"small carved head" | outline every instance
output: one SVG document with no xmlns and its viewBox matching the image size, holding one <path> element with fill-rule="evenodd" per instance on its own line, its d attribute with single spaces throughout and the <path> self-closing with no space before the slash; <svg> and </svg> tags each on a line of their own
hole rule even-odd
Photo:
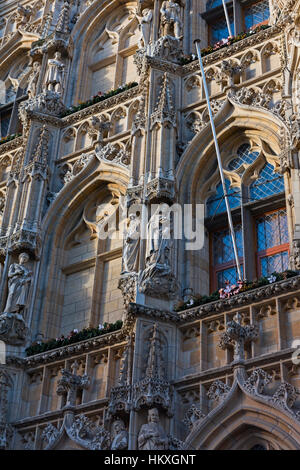
<svg viewBox="0 0 300 470">
<path fill-rule="evenodd" d="M 28 262 L 30 258 L 28 254 L 26 252 L 22 252 L 19 256 L 19 262 L 20 264 L 24 264 Z"/>
<path fill-rule="evenodd" d="M 125 425 L 123 421 L 124 420 L 118 419 L 114 421 L 112 426 L 114 434 L 115 435 L 119 434 L 121 431 L 125 430 Z"/>
<path fill-rule="evenodd" d="M 157 408 L 153 408 L 148 411 L 148 422 L 157 423 L 159 422 L 159 413 Z"/>
</svg>

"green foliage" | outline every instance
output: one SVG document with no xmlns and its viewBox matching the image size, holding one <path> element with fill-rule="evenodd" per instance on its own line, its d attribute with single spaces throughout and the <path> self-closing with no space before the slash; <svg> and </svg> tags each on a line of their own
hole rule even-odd
<svg viewBox="0 0 300 470">
<path fill-rule="evenodd" d="M 22 134 L 20 133 L 16 133 L 18 134 L 14 134 L 8 135 L 0 139 L 0 145 L 15 139 L 16 138 L 21 136 Z"/>
<path fill-rule="evenodd" d="M 51 339 L 46 342 L 33 343 L 31 346 L 26 349 L 26 355 L 30 356 L 61 347 L 99 336 L 115 331 L 122 329 L 122 320 L 118 320 L 114 323 L 104 323 L 103 328 L 86 328 L 79 332 L 71 331 L 68 337 L 61 336 L 60 338 L 55 339 Z"/>
<path fill-rule="evenodd" d="M 299 275 L 298 271 L 287 270 L 281 273 L 274 272 L 270 276 L 266 277 L 262 277 L 257 280 L 249 281 L 245 281 L 245 282 L 239 293 L 241 293 L 261 287 L 267 285 L 271 284 L 270 279 L 271 277 L 275 277 L 273 282 L 277 282 L 286 279 Z M 196 307 L 205 304 L 216 301 L 220 299 L 220 294 L 218 290 L 217 290 L 208 296 L 196 295 L 193 298 L 193 303 L 180 301 L 175 305 L 174 310 L 176 312 L 182 311 L 187 309 Z"/>
<path fill-rule="evenodd" d="M 269 28 L 269 25 L 263 25 L 247 32 L 242 32 L 235 36 L 226 38 L 226 41 L 220 41 L 213 45 L 208 47 L 201 50 L 201 58 L 211 54 L 216 51 L 229 46 L 233 44 L 249 37 L 261 31 Z M 181 65 L 185 65 L 195 60 L 197 60 L 197 56 L 193 55 L 188 55 L 184 56 L 181 60 Z"/>
<path fill-rule="evenodd" d="M 81 102 L 76 106 L 72 106 L 62 113 L 60 117 L 64 117 L 86 108 L 97 103 L 105 100 L 111 97 L 119 94 L 136 86 L 138 86 L 138 82 L 131 82 L 129 83 L 121 86 L 114 90 L 110 90 L 110 91 L 104 94 L 100 92 L 96 95 L 90 99 L 85 102 Z"/>
</svg>

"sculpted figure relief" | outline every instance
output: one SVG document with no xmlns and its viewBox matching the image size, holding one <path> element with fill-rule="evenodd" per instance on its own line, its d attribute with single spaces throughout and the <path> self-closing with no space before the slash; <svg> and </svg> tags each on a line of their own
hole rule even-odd
<svg viewBox="0 0 300 470">
<path fill-rule="evenodd" d="M 162 35 L 164 36 L 168 35 L 173 36 L 178 39 L 180 39 L 182 34 L 182 22 L 180 16 L 180 8 L 179 4 L 171 0 L 165 0 L 162 4 L 161 11 L 160 9 L 161 17 L 161 21 Z"/>
<path fill-rule="evenodd" d="M 28 294 L 32 277 L 32 273 L 25 265 L 29 260 L 29 255 L 26 253 L 21 253 L 19 256 L 19 263 L 14 263 L 10 265 L 8 276 L 8 295 L 6 304 L 4 312 L 11 313 L 18 313 L 23 310 L 27 303 Z"/>
<path fill-rule="evenodd" d="M 168 448 L 168 439 L 162 427 L 159 423 L 159 414 L 158 409 L 154 408 L 149 410 L 148 415 L 148 424 L 142 425 L 139 433 L 138 440 L 138 446 L 139 450 L 164 450 Z"/>
<path fill-rule="evenodd" d="M 128 433 L 126 429 L 125 430 L 125 425 L 123 421 L 121 419 L 117 419 L 113 424 L 112 427 L 113 433 L 113 437 L 111 446 L 111 450 L 123 450 L 128 448 Z"/>
<path fill-rule="evenodd" d="M 36 96 L 36 92 L 37 84 L 41 67 L 39 62 L 35 61 L 32 66 L 32 71 L 29 77 L 28 83 L 27 92 L 30 98 L 32 98 Z"/>
<path fill-rule="evenodd" d="M 146 264 L 149 265 L 156 263 L 157 264 L 168 266 L 170 265 L 169 258 L 170 246 L 171 242 L 170 229 L 170 221 L 167 215 L 168 207 L 159 206 L 156 211 L 150 219 L 148 225 L 148 242 L 146 256 Z"/>
<path fill-rule="evenodd" d="M 125 238 L 123 253 L 123 273 L 136 272 L 138 271 L 138 255 L 139 251 L 140 229 L 140 222 L 135 214 L 131 214 L 129 218 L 130 219 Z"/>
<path fill-rule="evenodd" d="M 47 90 L 54 91 L 59 93 L 63 93 L 64 72 L 65 66 L 61 59 L 61 52 L 55 52 L 53 59 L 48 59 L 48 67 L 45 81 Z"/>
<path fill-rule="evenodd" d="M 140 47 L 146 47 L 148 46 L 150 42 L 151 30 L 151 24 L 153 16 L 152 10 L 147 8 L 142 11 L 142 17 L 139 17 L 141 34 L 141 42 Z"/>
</svg>

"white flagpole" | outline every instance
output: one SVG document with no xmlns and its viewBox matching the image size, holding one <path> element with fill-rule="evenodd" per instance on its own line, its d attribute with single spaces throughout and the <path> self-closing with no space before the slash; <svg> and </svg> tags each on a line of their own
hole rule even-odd
<svg viewBox="0 0 300 470">
<path fill-rule="evenodd" d="M 225 16 L 228 30 L 229 34 L 229 36 L 232 36 L 232 32 L 231 28 L 230 21 L 227 8 L 225 1 L 227 0 L 222 0 Z"/>
<path fill-rule="evenodd" d="M 219 169 L 224 195 L 229 225 L 233 246 L 236 264 L 239 280 L 242 280 L 242 275 L 240 266 L 236 241 L 231 212 L 228 197 L 225 181 L 221 158 L 213 116 L 211 107 L 210 102 L 205 73 L 201 56 L 200 41 L 198 38 L 194 42 L 196 46 L 200 67 L 202 76 L 206 99 L 207 102 L 210 120 L 214 141 Z"/>
</svg>

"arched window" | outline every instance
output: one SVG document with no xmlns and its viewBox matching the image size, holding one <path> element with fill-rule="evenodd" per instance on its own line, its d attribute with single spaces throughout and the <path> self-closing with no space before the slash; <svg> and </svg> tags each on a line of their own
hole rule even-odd
<svg viewBox="0 0 300 470">
<path fill-rule="evenodd" d="M 237 148 L 236 153 L 226 158 L 223 164 L 229 203 L 232 212 L 241 267 L 246 279 L 264 276 L 269 276 L 275 272 L 283 272 L 288 268 L 289 250 L 289 238 L 284 193 L 284 177 L 276 171 L 276 157 L 269 148 L 266 158 L 263 149 L 267 149 L 266 143 L 258 142 L 256 143 L 245 142 Z M 225 286 L 225 282 L 235 283 L 238 279 L 231 237 L 229 231 L 224 194 L 221 182 L 212 184 L 209 196 L 206 201 L 206 220 L 211 232 L 211 290 Z M 211 177 L 214 182 L 218 171 Z"/>
<path fill-rule="evenodd" d="M 261 170 L 258 178 L 251 184 L 250 189 L 250 199 L 253 201 L 261 199 L 280 193 L 284 191 L 284 183 L 283 176 L 277 173 L 275 173 L 273 165 L 268 162 Z"/>
<path fill-rule="evenodd" d="M 207 204 L 207 215 L 212 216 L 222 213 L 226 211 L 226 207 L 223 190 L 222 183 L 219 183 L 216 188 L 216 193 L 208 199 Z M 235 188 L 230 188 L 230 181 L 226 179 L 225 182 L 227 192 L 229 196 L 229 202 L 231 208 L 239 207 L 240 205 L 241 194 L 239 189 Z"/>
</svg>

